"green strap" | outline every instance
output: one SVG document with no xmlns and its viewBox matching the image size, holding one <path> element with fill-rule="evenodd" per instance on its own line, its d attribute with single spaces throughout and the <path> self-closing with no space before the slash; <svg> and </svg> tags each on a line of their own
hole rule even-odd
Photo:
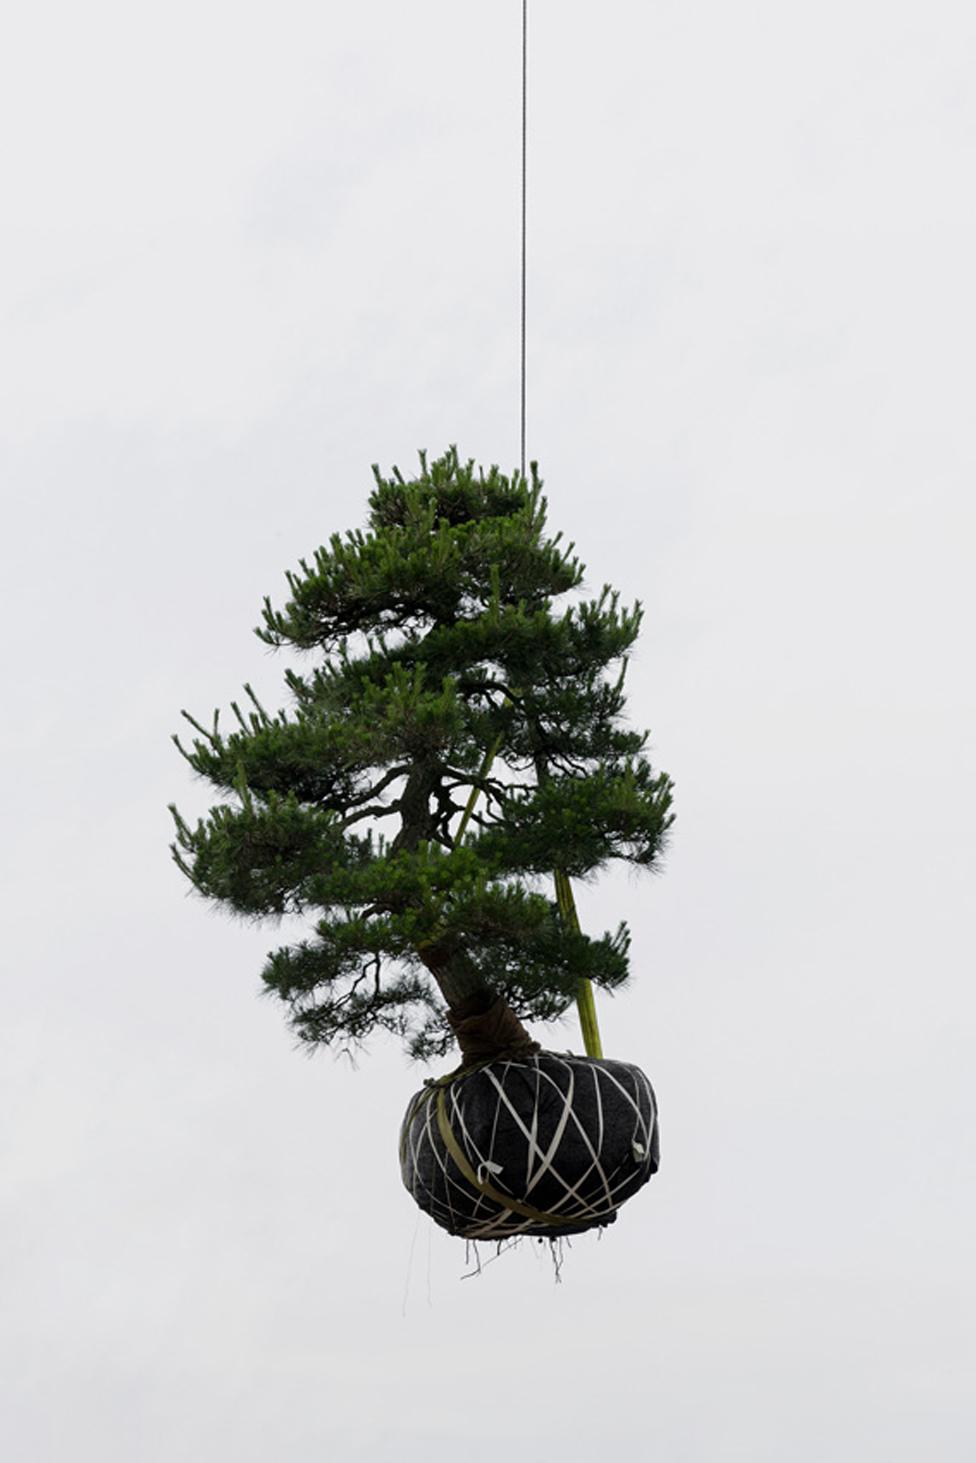
<svg viewBox="0 0 976 1463">
<path fill-rule="evenodd" d="M 586 1054 L 594 1058 L 603 1058 L 603 1053 L 592 986 L 588 978 L 580 977 L 577 988 L 577 1005 Z M 576 934 L 581 932 L 577 910 L 570 880 L 563 870 L 556 870 L 554 877 L 558 909 L 565 925 Z"/>
<path fill-rule="evenodd" d="M 422 1089 L 415 1097 L 404 1120 L 401 1132 L 400 1149 L 401 1168 L 405 1163 L 408 1137 L 410 1128 L 414 1120 L 436 1090 L 450 1086 L 456 1079 L 460 1079 L 490 1064 L 490 1059 L 486 1059 L 468 1066 L 461 1065 L 438 1078 L 426 1080 Z"/>
<path fill-rule="evenodd" d="M 479 1179 L 458 1142 L 447 1115 L 446 1086 L 440 1086 L 437 1098 L 437 1122 L 441 1137 L 452 1159 L 466 1181 L 478 1191 L 504 1208 L 531 1220 L 551 1226 L 578 1223 L 579 1217 L 560 1216 L 541 1211 L 502 1192 L 488 1182 Z"/>
</svg>

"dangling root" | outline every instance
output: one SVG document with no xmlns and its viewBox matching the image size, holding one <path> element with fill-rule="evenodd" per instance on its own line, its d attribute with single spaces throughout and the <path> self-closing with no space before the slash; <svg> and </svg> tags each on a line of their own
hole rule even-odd
<svg viewBox="0 0 976 1463">
<path fill-rule="evenodd" d="M 461 1280 L 480 1277 L 486 1268 L 507 1253 L 519 1247 L 530 1237 L 520 1235 L 494 1241 L 495 1254 L 483 1262 L 479 1245 L 489 1242 L 483 1241 L 465 1240 L 465 1265 L 472 1267 L 461 1276 Z M 538 1244 L 548 1246 L 549 1256 L 553 1268 L 554 1284 L 562 1284 L 562 1273 L 567 1251 L 572 1248 L 571 1240 L 565 1236 L 547 1237 L 537 1235 Z"/>
</svg>

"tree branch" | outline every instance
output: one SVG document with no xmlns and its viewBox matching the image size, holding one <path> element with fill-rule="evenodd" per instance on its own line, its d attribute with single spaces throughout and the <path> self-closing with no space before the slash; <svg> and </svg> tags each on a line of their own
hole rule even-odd
<svg viewBox="0 0 976 1463">
<path fill-rule="evenodd" d="M 376 796 L 398 778 L 407 776 L 411 770 L 410 765 L 406 764 L 392 768 L 379 780 L 361 793 L 347 798 L 346 806 L 355 807 L 364 801 Z"/>
<path fill-rule="evenodd" d="M 461 694 L 478 693 L 500 694 L 508 701 L 514 704 L 521 704 L 522 698 L 520 694 L 504 683 L 485 678 L 476 680 L 461 676 L 457 681 L 457 689 Z"/>
<path fill-rule="evenodd" d="M 400 811 L 402 803 L 398 800 L 390 804 L 376 804 L 361 808 L 356 812 L 342 821 L 340 826 L 343 831 L 357 822 L 371 816 L 384 817 Z"/>
</svg>

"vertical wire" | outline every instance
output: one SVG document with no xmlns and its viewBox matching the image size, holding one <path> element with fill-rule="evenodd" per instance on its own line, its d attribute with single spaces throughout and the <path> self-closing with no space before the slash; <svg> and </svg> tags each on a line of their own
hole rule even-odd
<svg viewBox="0 0 976 1463">
<path fill-rule="evenodd" d="M 528 0 L 522 0 L 521 158 L 520 361 L 520 471 L 524 479 L 526 469 L 526 324 L 527 230 L 527 80 Z M 577 990 L 577 1005 L 587 1056 L 602 1058 L 603 1053 L 591 981 L 580 977 Z M 571 883 L 564 871 L 555 871 L 557 902 L 562 919 L 573 932 L 580 933 L 580 925 Z M 474 787 L 462 820 L 462 832 L 470 818 L 479 790 Z M 487 754 L 483 774 L 490 766 L 499 746 L 497 741 Z"/>
<path fill-rule="evenodd" d="M 521 101 L 521 263 L 520 278 L 521 288 L 520 311 L 520 470 L 524 478 L 526 469 L 526 318 L 527 238 L 527 52 L 528 30 L 528 0 L 522 0 L 522 78 Z"/>
</svg>

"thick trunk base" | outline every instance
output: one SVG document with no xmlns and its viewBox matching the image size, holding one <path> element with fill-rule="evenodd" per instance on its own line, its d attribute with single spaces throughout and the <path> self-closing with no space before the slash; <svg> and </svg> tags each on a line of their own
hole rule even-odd
<svg viewBox="0 0 976 1463">
<path fill-rule="evenodd" d="M 489 1061 L 530 1056 L 541 1049 L 538 1043 L 533 1041 L 503 998 L 486 991 L 448 1010 L 448 1018 L 462 1052 L 462 1066 L 466 1067 Z"/>
<path fill-rule="evenodd" d="M 448 1006 L 448 1019 L 458 1041 L 464 1067 L 509 1056 L 528 1056 L 540 1050 L 502 996 L 486 987 L 481 976 L 455 951 L 451 956 L 429 947 L 421 952 L 421 958 L 435 980 Z"/>
</svg>

